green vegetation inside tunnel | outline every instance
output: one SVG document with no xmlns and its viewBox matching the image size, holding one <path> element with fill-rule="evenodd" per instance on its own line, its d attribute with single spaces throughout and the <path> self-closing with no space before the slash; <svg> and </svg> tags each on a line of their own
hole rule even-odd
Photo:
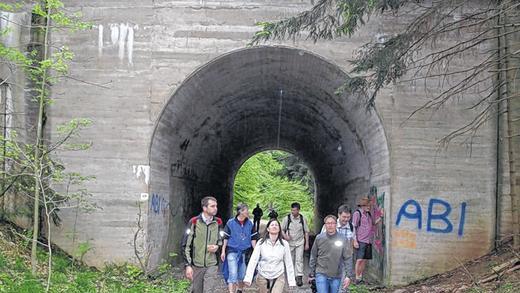
<svg viewBox="0 0 520 293">
<path fill-rule="evenodd" d="M 301 205 L 301 212 L 308 221 L 310 227 L 313 227 L 315 208 L 314 202 L 315 192 L 315 185 L 314 178 L 310 169 L 304 161 L 298 157 L 285 151 L 271 150 L 257 153 L 246 160 L 240 168 L 235 176 L 233 192 L 233 207 L 236 207 L 238 203 L 246 203 L 250 209 L 250 214 L 258 203 L 264 212 L 263 219 L 267 219 L 270 208 L 274 208 L 280 216 L 287 215 L 290 211 L 290 204 L 298 201 Z"/>
</svg>

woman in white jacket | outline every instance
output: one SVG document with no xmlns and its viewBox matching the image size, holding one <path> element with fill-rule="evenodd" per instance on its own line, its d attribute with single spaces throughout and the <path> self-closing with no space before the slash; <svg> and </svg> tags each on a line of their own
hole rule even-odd
<svg viewBox="0 0 520 293">
<path fill-rule="evenodd" d="M 259 241 L 255 247 L 247 268 L 244 282 L 247 286 L 251 285 L 255 269 L 257 273 L 256 283 L 259 288 L 259 293 L 282 293 L 285 285 L 285 271 L 290 288 L 296 286 L 294 271 L 291 257 L 290 248 L 288 242 L 282 238 L 280 223 L 275 219 L 271 219 L 267 224 L 266 232 L 263 238 Z"/>
</svg>

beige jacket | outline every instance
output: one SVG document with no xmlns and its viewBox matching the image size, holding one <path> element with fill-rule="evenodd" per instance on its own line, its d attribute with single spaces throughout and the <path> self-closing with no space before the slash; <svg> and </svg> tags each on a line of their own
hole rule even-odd
<svg viewBox="0 0 520 293">
<path fill-rule="evenodd" d="M 288 285 L 291 286 L 296 286 L 294 270 L 292 263 L 290 248 L 287 241 L 283 240 L 283 244 L 277 241 L 273 244 L 269 239 L 265 243 L 261 239 L 254 249 L 253 253 L 248 264 L 244 281 L 252 283 L 253 276 L 256 268 L 258 270 L 258 274 L 267 279 L 274 279 L 282 275 L 285 271 L 287 275 Z"/>
</svg>

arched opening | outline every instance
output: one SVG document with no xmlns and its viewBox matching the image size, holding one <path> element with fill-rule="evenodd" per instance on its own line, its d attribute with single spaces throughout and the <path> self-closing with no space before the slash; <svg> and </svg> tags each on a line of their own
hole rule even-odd
<svg viewBox="0 0 520 293">
<path fill-rule="evenodd" d="M 151 261 L 152 266 L 167 257 L 170 252 L 179 250 L 179 245 L 187 219 L 200 212 L 200 200 L 203 196 L 211 194 L 219 200 L 219 215 L 226 219 L 231 215 L 233 177 L 243 161 L 250 155 L 263 150 L 272 149 L 288 150 L 307 162 L 314 172 L 316 183 L 316 211 L 318 218 L 330 213 L 335 213 L 338 203 L 346 203 L 354 207 L 356 198 L 368 193 L 373 186 L 384 192 L 388 201 L 390 190 L 389 153 L 382 123 L 375 109 L 367 110 L 364 104 L 355 97 L 336 93 L 345 79 L 345 73 L 337 66 L 310 52 L 286 47 L 255 47 L 235 51 L 224 55 L 199 68 L 180 85 L 165 106 L 157 122 L 150 148 L 150 181 L 149 190 L 155 208 L 149 213 L 147 239 L 152 250 Z M 169 206 L 169 212 L 161 212 L 164 206 L 163 201 Z"/>
<path fill-rule="evenodd" d="M 233 207 L 235 207 L 240 203 L 246 203 L 250 209 L 250 214 L 257 204 L 263 212 L 264 223 L 267 221 L 269 213 L 273 210 L 278 214 L 280 218 L 290 213 L 290 204 L 297 201 L 301 206 L 301 212 L 307 220 L 311 229 L 315 223 L 315 182 L 314 177 L 310 168 L 302 159 L 295 155 L 285 151 L 275 150 L 268 150 L 256 153 L 249 157 L 241 164 L 234 177 L 233 190 Z M 263 228 L 259 231 L 263 234 Z"/>
</svg>

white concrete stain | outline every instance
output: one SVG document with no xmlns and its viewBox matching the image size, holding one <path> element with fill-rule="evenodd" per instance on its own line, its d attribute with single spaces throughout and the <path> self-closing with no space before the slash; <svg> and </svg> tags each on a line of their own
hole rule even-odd
<svg viewBox="0 0 520 293">
<path fill-rule="evenodd" d="M 122 62 L 127 57 L 129 65 L 133 65 L 133 58 L 134 44 L 135 32 L 139 27 L 138 25 L 134 25 L 126 23 L 122 23 L 116 24 L 112 23 L 107 25 L 110 29 L 110 39 L 111 47 L 118 46 L 118 57 Z M 99 56 L 101 56 L 105 45 L 104 42 L 104 26 L 99 24 L 98 29 L 99 32 L 98 37 L 98 46 Z"/>
<path fill-rule="evenodd" d="M 98 28 L 98 52 L 99 56 L 101 56 L 103 52 L 103 39 L 104 27 L 103 25 L 99 25 Z"/>
<path fill-rule="evenodd" d="M 145 182 L 147 186 L 149 184 L 150 176 L 150 166 L 148 165 L 133 165 L 133 173 L 137 179 L 142 178 L 140 177 L 144 176 Z"/>
<path fill-rule="evenodd" d="M 128 33 L 128 25 L 123 23 L 121 23 L 119 29 L 119 38 L 118 42 L 119 52 L 118 56 L 121 61 L 124 60 L 126 40 Z"/>
<path fill-rule="evenodd" d="M 128 61 L 130 65 L 133 65 L 133 52 L 134 34 L 134 27 L 128 27 L 127 47 L 128 52 Z"/>
<path fill-rule="evenodd" d="M 116 24 L 110 24 L 111 37 L 111 41 L 112 45 L 114 45 L 118 43 L 119 35 L 119 26 Z"/>
</svg>

